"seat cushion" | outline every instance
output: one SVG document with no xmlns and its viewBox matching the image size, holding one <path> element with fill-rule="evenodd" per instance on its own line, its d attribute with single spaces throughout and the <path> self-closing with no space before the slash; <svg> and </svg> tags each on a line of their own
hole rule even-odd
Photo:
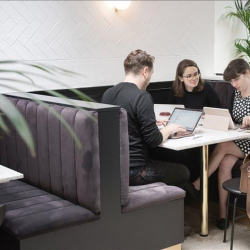
<svg viewBox="0 0 250 250">
<path fill-rule="evenodd" d="M 129 145 L 128 126 L 127 115 L 126 110 L 125 110 L 121 108 L 120 113 L 120 161 L 120 165 L 121 185 L 121 205 L 126 207 L 129 203 Z"/>
<path fill-rule="evenodd" d="M 51 232 L 60 229 L 92 221 L 99 219 L 99 215 L 95 214 L 89 210 L 47 192 L 39 189 L 20 181 L 12 181 L 8 183 L 0 184 L 0 204 L 6 204 L 6 212 L 4 220 L 1 227 L 6 232 L 19 239 L 27 238 L 41 234 Z"/>
<path fill-rule="evenodd" d="M 157 182 L 158 183 L 147 184 L 149 185 L 131 186 L 129 188 L 129 204 L 125 207 L 122 208 L 122 212 L 124 213 L 156 205 L 167 202 L 170 202 L 174 200 L 181 199 L 185 197 L 185 191 L 180 188 L 173 186 L 169 186 L 163 183 Z"/>
<path fill-rule="evenodd" d="M 51 112 L 46 108 L 39 104 L 33 101 L 16 98 L 8 98 L 23 115 L 29 127 L 33 137 L 37 155 L 37 157 L 32 157 L 29 152 L 25 144 L 14 128 L 5 116 L 6 123 L 11 133 L 8 135 L 0 130 L 1 141 L 0 139 L 1 164 L 23 174 L 25 182 L 31 185 L 56 195 L 75 204 L 86 208 L 90 210 L 94 213 L 100 213 L 100 169 L 99 146 L 98 112 L 93 111 L 85 111 L 70 107 L 50 104 L 50 108 L 57 112 L 68 124 L 74 131 L 82 146 L 81 149 L 77 146 L 69 132 L 60 120 Z"/>
</svg>

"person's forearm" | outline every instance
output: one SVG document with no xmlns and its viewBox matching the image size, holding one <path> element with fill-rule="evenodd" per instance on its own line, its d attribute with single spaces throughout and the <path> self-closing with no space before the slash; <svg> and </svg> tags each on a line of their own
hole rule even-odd
<svg viewBox="0 0 250 250">
<path fill-rule="evenodd" d="M 169 129 L 167 128 L 169 127 L 165 127 L 161 129 L 160 132 L 162 133 L 162 137 L 163 137 L 162 143 L 166 141 L 169 137 L 171 133 Z"/>
<path fill-rule="evenodd" d="M 163 139 L 162 142 L 164 142 L 168 139 L 170 135 L 178 132 L 184 132 L 186 131 L 185 127 L 182 126 L 177 124 L 169 124 L 169 125 L 160 130 L 160 131 L 162 134 Z"/>
</svg>

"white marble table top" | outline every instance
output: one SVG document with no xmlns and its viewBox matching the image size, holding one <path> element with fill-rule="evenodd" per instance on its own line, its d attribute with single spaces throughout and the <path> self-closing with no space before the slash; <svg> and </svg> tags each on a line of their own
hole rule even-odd
<svg viewBox="0 0 250 250">
<path fill-rule="evenodd" d="M 175 150 L 180 150 L 198 147 L 205 145 L 208 145 L 227 141 L 231 141 L 239 139 L 250 138 L 250 133 L 240 132 L 239 132 L 235 130 L 222 131 L 218 130 L 206 129 L 199 125 L 198 125 L 194 132 L 194 136 L 187 137 L 178 139 L 168 139 L 167 141 L 160 145 L 160 147 L 162 147 Z"/>
<path fill-rule="evenodd" d="M 12 180 L 20 179 L 24 177 L 23 174 L 22 174 L 18 172 L 8 168 L 1 165 L 0 166 L 0 183 L 3 183 L 8 182 Z"/>
</svg>

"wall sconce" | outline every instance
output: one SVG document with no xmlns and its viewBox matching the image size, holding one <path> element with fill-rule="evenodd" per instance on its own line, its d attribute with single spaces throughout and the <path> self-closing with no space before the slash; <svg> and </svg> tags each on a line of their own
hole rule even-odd
<svg viewBox="0 0 250 250">
<path fill-rule="evenodd" d="M 130 6 L 131 2 L 132 1 L 107 1 L 107 3 L 108 5 L 113 7 L 113 9 L 114 7 L 116 11 L 124 10 L 128 8 Z"/>
</svg>

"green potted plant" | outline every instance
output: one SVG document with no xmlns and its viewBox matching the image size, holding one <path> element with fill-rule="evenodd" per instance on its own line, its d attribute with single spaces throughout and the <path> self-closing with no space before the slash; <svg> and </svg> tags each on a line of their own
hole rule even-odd
<svg viewBox="0 0 250 250">
<path fill-rule="evenodd" d="M 244 4 L 242 0 L 235 0 L 235 9 L 231 7 L 227 7 L 228 11 L 228 12 L 223 15 L 221 19 L 227 18 L 232 19 L 230 18 L 235 18 L 237 19 L 245 26 L 246 30 L 246 38 L 244 39 L 239 38 L 234 41 L 234 45 L 236 49 L 236 56 L 241 57 L 245 57 L 245 58 L 249 63 L 250 61 L 250 0 L 244 1 Z"/>
<path fill-rule="evenodd" d="M 80 142 L 70 126 L 64 119 L 47 104 L 37 99 L 33 95 L 19 90 L 18 84 L 32 85 L 37 87 L 42 88 L 42 86 L 37 85 L 34 79 L 38 77 L 59 84 L 64 87 L 70 87 L 62 83 L 62 81 L 58 81 L 58 77 L 67 76 L 75 76 L 80 74 L 71 71 L 59 68 L 54 66 L 37 63 L 32 63 L 21 61 L 8 60 L 10 61 L 0 61 L 0 87 L 6 87 L 12 92 L 20 92 L 24 93 L 28 98 L 32 99 L 49 110 L 52 114 L 60 120 L 67 129 L 75 141 L 76 145 L 79 147 L 81 146 Z M 22 115 L 8 99 L 4 94 L 0 94 L 0 111 L 2 115 L 0 115 L 0 128 L 9 134 L 9 130 L 2 116 L 5 115 L 14 127 L 27 146 L 32 156 L 35 156 L 35 148 L 32 136 L 30 132 L 29 128 Z M 64 98 L 70 104 L 74 105 L 72 101 L 65 96 L 53 90 L 44 90 L 51 95 L 58 97 Z M 93 101 L 93 100 L 80 91 L 75 89 L 69 89 L 73 92 L 82 100 Z M 10 84 L 11 83 L 15 83 L 14 86 Z M 21 68 L 20 70 L 16 68 Z"/>
</svg>

